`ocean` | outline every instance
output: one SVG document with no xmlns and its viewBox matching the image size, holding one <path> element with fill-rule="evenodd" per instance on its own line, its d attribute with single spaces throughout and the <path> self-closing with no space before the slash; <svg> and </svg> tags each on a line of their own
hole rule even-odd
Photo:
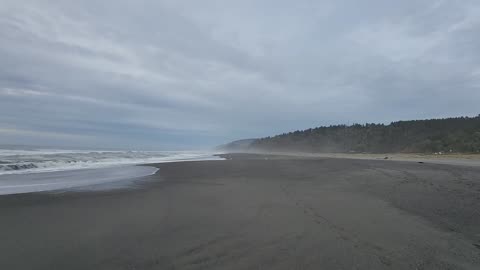
<svg viewBox="0 0 480 270">
<path fill-rule="evenodd" d="M 78 150 L 29 148 L 29 149 L 0 149 L 0 175 L 11 174 L 18 174 L 44 172 L 63 171 L 71 170 L 101 168 L 137 164 L 159 163 L 179 161 L 212 160 L 217 160 L 222 159 L 214 155 L 214 152 L 200 151 L 111 151 L 89 150 Z"/>
<path fill-rule="evenodd" d="M 129 186 L 138 178 L 154 174 L 158 169 L 151 166 L 133 166 L 139 164 L 210 160 L 222 160 L 214 152 L 200 151 L 111 151 L 89 150 L 45 149 L 38 148 L 18 149 L 0 149 L 0 195 L 49 191 L 76 190 L 80 191 L 89 190 L 105 190 Z"/>
</svg>

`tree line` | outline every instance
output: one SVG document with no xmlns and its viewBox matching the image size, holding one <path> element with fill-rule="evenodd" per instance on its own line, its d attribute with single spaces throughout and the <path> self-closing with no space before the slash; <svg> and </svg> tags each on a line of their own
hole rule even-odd
<svg viewBox="0 0 480 270">
<path fill-rule="evenodd" d="M 403 121 L 393 122 L 387 125 L 383 124 L 363 124 L 323 126 L 281 134 L 276 136 L 257 139 L 252 141 L 248 148 L 252 150 L 281 151 L 322 152 L 394 153 L 398 152 L 409 153 L 480 153 L 480 115 L 473 117 L 462 117 L 438 119 Z"/>
</svg>

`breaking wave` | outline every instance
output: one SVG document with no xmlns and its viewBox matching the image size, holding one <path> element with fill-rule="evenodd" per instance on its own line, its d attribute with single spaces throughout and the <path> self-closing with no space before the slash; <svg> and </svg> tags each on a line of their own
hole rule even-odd
<svg viewBox="0 0 480 270">
<path fill-rule="evenodd" d="M 5 174 L 31 173 L 36 172 L 59 171 L 89 168 L 99 168 L 131 164 L 138 164 L 159 163 L 179 161 L 208 160 L 221 160 L 211 152 L 187 151 L 96 151 L 74 150 L 53 150 L 49 149 L 15 150 L 0 149 L 0 175 Z"/>
</svg>

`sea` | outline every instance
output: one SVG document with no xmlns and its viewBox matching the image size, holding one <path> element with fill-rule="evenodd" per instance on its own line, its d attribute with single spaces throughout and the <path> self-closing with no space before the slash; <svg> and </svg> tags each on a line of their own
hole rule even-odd
<svg viewBox="0 0 480 270">
<path fill-rule="evenodd" d="M 35 147 L 0 147 L 0 195 L 60 190 L 100 190 L 123 187 L 130 184 L 135 179 L 154 174 L 158 169 L 147 164 L 154 163 L 212 160 L 222 160 L 212 151 L 130 151 L 58 149 Z M 140 164 L 148 165 L 137 166 Z"/>
</svg>

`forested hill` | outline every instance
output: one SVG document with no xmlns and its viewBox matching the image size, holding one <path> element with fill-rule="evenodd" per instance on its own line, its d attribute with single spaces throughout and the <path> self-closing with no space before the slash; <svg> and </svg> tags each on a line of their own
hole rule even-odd
<svg viewBox="0 0 480 270">
<path fill-rule="evenodd" d="M 476 117 L 464 117 L 440 119 L 404 121 L 393 122 L 389 125 L 379 124 L 369 124 L 339 125 L 315 128 L 287 133 L 272 137 L 263 138 L 252 141 L 248 148 L 250 150 L 320 152 L 348 152 L 391 153 L 399 152 L 422 153 L 448 152 L 461 153 L 480 153 L 480 115 Z"/>
</svg>

